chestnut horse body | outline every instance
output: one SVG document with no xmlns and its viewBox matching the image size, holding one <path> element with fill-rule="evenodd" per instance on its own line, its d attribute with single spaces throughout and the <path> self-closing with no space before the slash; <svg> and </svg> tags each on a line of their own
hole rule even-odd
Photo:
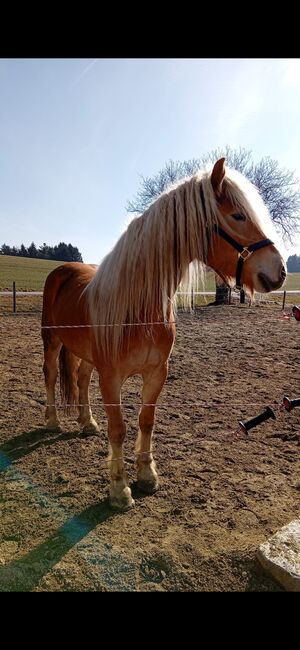
<svg viewBox="0 0 300 650">
<path fill-rule="evenodd" d="M 203 263 L 210 266 L 233 287 L 238 274 L 249 293 L 270 291 L 283 285 L 286 274 L 283 260 L 272 240 L 266 239 L 271 223 L 267 210 L 254 187 L 239 173 L 224 168 L 224 159 L 219 159 L 210 172 L 204 172 L 183 181 L 165 193 L 141 216 L 133 220 L 112 250 L 98 267 L 79 263 L 66 263 L 50 273 L 45 283 L 42 322 L 42 336 L 44 344 L 44 370 L 47 394 L 46 429 L 58 431 L 60 426 L 55 405 L 55 385 L 58 373 L 58 359 L 65 403 L 77 405 L 79 425 L 86 434 L 100 431 L 89 406 L 89 383 L 94 367 L 98 371 L 100 389 L 107 416 L 110 453 L 110 502 L 114 508 L 125 509 L 134 504 L 124 469 L 123 450 L 126 428 L 122 413 L 121 400 L 121 387 L 130 375 L 141 375 L 143 383 L 136 452 L 138 486 L 145 492 L 154 492 L 158 486 L 158 477 L 152 453 L 152 437 L 156 404 L 167 377 L 169 357 L 175 340 L 174 301 L 178 284 L 189 290 L 197 286 Z"/>
</svg>

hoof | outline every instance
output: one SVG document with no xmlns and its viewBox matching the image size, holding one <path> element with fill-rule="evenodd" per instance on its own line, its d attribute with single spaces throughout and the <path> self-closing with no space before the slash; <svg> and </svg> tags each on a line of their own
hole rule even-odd
<svg viewBox="0 0 300 650">
<path fill-rule="evenodd" d="M 86 425 L 80 433 L 80 437 L 84 438 L 92 436 L 98 436 L 98 438 L 100 434 L 100 430 L 98 426 L 96 427 L 93 425 Z"/>
<path fill-rule="evenodd" d="M 52 423 L 54 424 L 48 423 L 50 424 L 46 423 L 45 427 L 45 431 L 53 433 L 61 433 L 62 431 L 62 427 L 58 424 Z"/>
<path fill-rule="evenodd" d="M 132 497 L 130 488 L 126 486 L 126 487 L 121 490 L 116 490 L 110 489 L 110 506 L 114 509 L 120 511 L 124 511 L 129 509 L 134 506 L 135 503 Z"/>
<path fill-rule="evenodd" d="M 130 509 L 135 505 L 135 501 L 131 498 L 130 500 L 125 500 L 125 499 L 121 501 L 113 498 L 113 500 L 111 497 L 109 502 L 112 509 L 120 512 L 122 511 L 126 511 Z"/>
<path fill-rule="evenodd" d="M 147 494 L 152 494 L 156 492 L 159 488 L 159 484 L 158 481 L 152 482 L 147 481 L 143 480 L 139 480 L 138 482 L 137 480 L 137 486 L 139 490 Z"/>
<path fill-rule="evenodd" d="M 92 420 L 87 422 L 85 425 L 83 420 L 82 422 L 80 416 L 77 420 L 77 421 L 82 428 L 82 430 L 79 434 L 83 437 L 87 437 L 92 435 L 96 435 L 100 433 L 100 429 L 99 426 L 93 417 Z"/>
</svg>

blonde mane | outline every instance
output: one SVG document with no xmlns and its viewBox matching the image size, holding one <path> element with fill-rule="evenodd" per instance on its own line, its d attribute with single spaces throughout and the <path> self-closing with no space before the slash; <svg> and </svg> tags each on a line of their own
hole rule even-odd
<svg viewBox="0 0 300 650">
<path fill-rule="evenodd" d="M 111 358 L 116 356 L 124 338 L 125 332 L 130 335 L 130 327 L 119 327 L 125 323 L 149 323 L 160 320 L 169 320 L 172 313 L 171 302 L 176 306 L 176 291 L 179 285 L 181 290 L 189 293 L 199 287 L 199 282 L 203 277 L 203 270 L 214 225 L 220 221 L 220 214 L 210 179 L 211 171 L 205 171 L 183 180 L 163 193 L 142 215 L 132 220 L 110 253 L 103 259 L 96 274 L 86 289 L 92 325 L 109 325 L 110 327 L 95 327 L 95 336 L 104 353 Z M 256 223 L 263 234 L 257 214 L 261 214 L 270 222 L 267 210 L 256 189 L 239 173 L 227 168 L 224 184 L 225 192 L 236 207 L 243 210 Z M 184 301 L 185 308 L 190 306 L 191 296 L 187 294 Z M 200 185 L 204 201 L 201 200 Z"/>
</svg>

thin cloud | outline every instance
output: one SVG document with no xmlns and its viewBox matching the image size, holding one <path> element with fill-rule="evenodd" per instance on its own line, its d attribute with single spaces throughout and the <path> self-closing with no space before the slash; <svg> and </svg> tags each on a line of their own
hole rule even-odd
<svg viewBox="0 0 300 650">
<path fill-rule="evenodd" d="M 74 88 L 90 70 L 97 62 L 98 60 L 98 58 L 96 58 L 87 66 L 69 87 L 69 91 L 73 90 Z"/>
</svg>

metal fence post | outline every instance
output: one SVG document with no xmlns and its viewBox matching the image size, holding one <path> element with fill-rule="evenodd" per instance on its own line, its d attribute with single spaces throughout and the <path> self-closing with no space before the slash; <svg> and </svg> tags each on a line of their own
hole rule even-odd
<svg viewBox="0 0 300 650">
<path fill-rule="evenodd" d="M 282 310 L 284 310 L 286 297 L 286 290 L 284 290 L 283 299 Z"/>
<path fill-rule="evenodd" d="M 16 313 L 16 284 L 14 280 L 13 283 L 13 313 Z"/>
</svg>

